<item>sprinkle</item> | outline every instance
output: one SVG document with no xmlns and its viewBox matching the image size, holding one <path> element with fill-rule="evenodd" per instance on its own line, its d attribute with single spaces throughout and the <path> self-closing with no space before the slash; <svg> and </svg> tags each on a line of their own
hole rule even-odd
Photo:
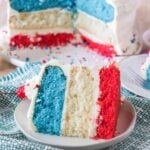
<svg viewBox="0 0 150 150">
<path fill-rule="evenodd" d="M 130 43 L 135 43 L 136 39 L 134 38 L 130 40 L 132 42 Z"/>
<path fill-rule="evenodd" d="M 37 103 L 41 102 L 41 99 L 37 99 L 36 101 Z"/>
<path fill-rule="evenodd" d="M 31 58 L 27 57 L 25 59 L 26 62 L 30 61 L 30 59 Z"/>
<path fill-rule="evenodd" d="M 40 88 L 40 85 L 36 84 L 35 87 L 36 88 Z"/>
<path fill-rule="evenodd" d="M 87 61 L 85 57 L 81 58 L 85 61 Z"/>
<path fill-rule="evenodd" d="M 68 55 L 66 56 L 69 58 L 72 56 Z"/>
<path fill-rule="evenodd" d="M 43 60 L 42 63 L 45 64 L 46 62 L 46 60 Z"/>
</svg>

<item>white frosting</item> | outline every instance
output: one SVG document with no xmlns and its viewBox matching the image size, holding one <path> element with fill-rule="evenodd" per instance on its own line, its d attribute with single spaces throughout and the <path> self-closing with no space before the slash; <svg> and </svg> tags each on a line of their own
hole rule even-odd
<svg viewBox="0 0 150 150">
<path fill-rule="evenodd" d="M 142 65 L 141 70 L 141 74 L 144 80 L 147 80 L 147 69 L 149 68 L 150 64 L 150 52 L 149 55 L 146 60 L 144 64 Z"/>
<path fill-rule="evenodd" d="M 18 34 L 27 35 L 35 36 L 35 34 L 46 34 L 50 33 L 54 34 L 61 33 L 73 33 L 73 29 L 71 28 L 66 29 L 64 28 L 65 29 L 61 28 L 57 28 L 53 29 L 47 29 L 35 30 L 37 29 L 33 30 L 11 30 L 10 36 L 13 37 L 13 36 Z"/>
<path fill-rule="evenodd" d="M 33 95 L 36 95 L 34 94 L 35 90 L 34 91 L 36 84 L 37 79 L 38 81 L 38 76 L 34 76 L 33 78 L 26 81 L 25 88 L 25 94 L 28 99 L 31 100 L 33 99 Z"/>
<path fill-rule="evenodd" d="M 100 88 L 100 79 L 99 72 L 101 68 L 95 67 L 92 69 L 92 74 L 94 78 L 93 90 L 94 92 L 94 103 L 95 105 L 93 107 L 93 114 L 92 119 L 93 117 L 93 122 L 90 124 L 94 127 L 91 128 L 91 133 L 93 134 L 91 134 L 93 137 L 96 136 L 96 131 L 97 125 L 96 120 L 98 117 L 99 113 L 101 110 L 100 105 L 97 105 L 97 101 L 101 94 L 100 90 L 99 86 Z"/>
<path fill-rule="evenodd" d="M 38 91 L 38 89 L 34 87 L 37 85 L 40 85 L 46 67 L 51 66 L 59 66 L 64 71 L 65 75 L 67 78 L 67 84 L 65 94 L 65 100 L 64 104 L 62 121 L 61 128 L 63 132 L 63 130 L 65 123 L 64 117 L 66 114 L 66 108 L 70 106 L 68 106 L 68 102 L 67 100 L 69 92 L 70 84 L 72 81 L 72 77 L 70 74 L 71 70 L 74 68 L 80 68 L 77 73 L 76 76 L 76 80 L 78 83 L 77 89 L 81 99 L 82 99 L 79 104 L 80 108 L 79 109 L 76 113 L 79 113 L 74 116 L 79 116 L 81 111 L 83 116 L 87 116 L 86 112 L 87 113 L 89 113 L 89 112 L 83 111 L 81 109 L 87 107 L 87 111 L 89 108 L 90 110 L 90 115 L 87 117 L 90 117 L 92 119 L 88 121 L 88 125 L 85 126 L 85 130 L 87 128 L 88 130 L 83 131 L 83 134 L 87 134 L 86 137 L 94 137 L 96 134 L 96 129 L 97 125 L 96 123 L 96 119 L 98 116 L 100 109 L 99 105 L 97 105 L 97 100 L 100 96 L 99 86 L 100 82 L 99 73 L 100 68 L 99 67 L 85 68 L 90 70 L 91 76 L 93 79 L 93 81 L 88 83 L 92 83 L 92 92 L 93 90 L 92 96 L 93 94 L 92 101 L 90 98 L 90 102 L 84 101 L 85 95 L 86 94 L 87 95 L 90 93 L 81 93 L 81 91 L 85 91 L 81 88 L 83 88 L 82 82 L 80 81 L 84 81 L 83 84 L 85 79 L 84 80 L 85 77 L 82 68 L 83 70 L 84 66 L 79 66 L 61 65 L 58 61 L 54 60 L 53 60 L 49 62 L 42 67 L 40 72 L 38 76 L 36 76 L 26 82 L 25 87 L 25 94 L 31 101 L 30 108 L 29 106 L 28 116 L 29 124 L 32 130 L 36 131 L 36 127 L 34 126 L 32 118 L 33 118 L 34 109 L 35 105 L 35 101 Z M 81 120 L 74 117 L 73 120 L 75 121 L 78 128 L 79 133 L 78 134 L 80 137 L 80 129 L 82 132 L 83 126 L 83 121 L 85 125 L 85 121 L 81 119 Z M 73 102 L 71 101 L 70 101 L 71 103 Z M 81 136 L 82 138 L 82 133 Z"/>
</svg>

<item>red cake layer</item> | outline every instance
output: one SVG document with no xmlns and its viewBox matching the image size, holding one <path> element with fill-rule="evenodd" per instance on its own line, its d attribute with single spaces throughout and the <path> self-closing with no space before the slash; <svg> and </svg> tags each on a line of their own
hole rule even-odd
<svg viewBox="0 0 150 150">
<path fill-rule="evenodd" d="M 98 139 L 102 138 L 103 139 L 109 139 L 113 137 L 114 137 L 116 130 L 117 120 L 119 112 L 120 106 L 120 73 L 118 69 L 115 65 L 111 65 L 109 68 L 105 68 L 101 69 L 99 73 L 100 77 L 100 87 L 101 95 L 99 99 L 98 100 L 98 104 L 100 107 L 100 112 L 97 119 L 97 130 L 96 128 L 97 134 L 95 138 Z"/>
<path fill-rule="evenodd" d="M 12 37 L 10 42 L 10 46 L 21 48 L 33 46 L 37 46 L 41 48 L 47 47 L 64 46 L 69 43 L 74 39 L 74 35 L 70 33 L 62 33 L 54 34 L 48 33 L 50 34 L 37 34 L 31 37 L 32 36 L 18 34 Z"/>
<path fill-rule="evenodd" d="M 82 40 L 87 43 L 87 46 L 92 50 L 98 53 L 99 54 L 103 54 L 101 55 L 111 57 L 117 55 L 115 49 L 114 51 L 114 46 L 110 45 L 101 44 L 94 42 L 88 38 L 82 35 L 81 36 Z"/>
<path fill-rule="evenodd" d="M 18 34 L 12 37 L 11 38 L 10 42 L 10 46 L 14 47 L 23 48 L 37 46 L 41 48 L 48 47 L 65 46 L 69 43 L 73 43 L 73 46 L 75 43 L 71 42 L 74 40 L 75 42 L 75 36 L 71 33 L 61 33 L 55 34 L 49 33 L 47 34 L 37 34 L 33 36 Z M 89 48 L 94 51 L 105 56 L 107 56 L 109 57 L 117 55 L 115 51 L 113 46 L 111 45 L 100 44 L 95 42 L 94 42 L 88 38 L 82 35 L 81 36 L 82 41 L 83 39 L 83 43 L 86 43 Z M 80 45 L 82 45 L 81 42 Z M 79 44 L 78 42 L 77 44 Z"/>
</svg>

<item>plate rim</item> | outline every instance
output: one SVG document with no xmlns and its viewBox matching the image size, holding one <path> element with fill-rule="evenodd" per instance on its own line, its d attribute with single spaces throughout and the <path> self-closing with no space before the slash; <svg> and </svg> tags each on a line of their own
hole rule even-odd
<svg viewBox="0 0 150 150">
<path fill-rule="evenodd" d="M 27 100 L 23 101 L 19 103 L 15 110 L 14 115 L 15 122 L 20 131 L 29 139 L 34 141 L 37 142 L 45 144 L 56 147 L 60 148 L 64 148 L 64 147 L 68 149 L 71 148 L 84 148 L 88 147 L 88 148 L 92 147 L 91 148 L 95 146 L 102 146 L 99 148 L 102 148 L 110 146 L 114 144 L 116 144 L 120 142 L 125 139 L 130 135 L 134 128 L 136 123 L 137 114 L 135 108 L 132 103 L 125 99 L 123 102 L 123 104 L 126 104 L 128 106 L 132 113 L 133 117 L 131 123 L 130 121 L 130 125 L 124 133 L 113 138 L 109 140 L 104 140 L 102 139 L 98 141 L 94 141 L 95 143 L 78 146 L 74 146 L 73 144 L 73 146 L 65 145 L 61 144 L 57 145 L 50 143 L 46 143 L 48 142 L 41 141 L 35 137 L 32 137 L 34 136 L 28 134 L 27 132 L 26 134 L 25 128 L 24 130 L 18 122 L 17 119 L 17 111 L 22 104 L 23 106 L 23 103 L 29 103 L 29 101 Z M 70 138 L 72 137 L 67 137 Z"/>
<path fill-rule="evenodd" d="M 145 57 L 145 59 L 146 61 L 146 57 L 149 55 L 146 53 L 141 54 L 132 56 L 131 56 L 125 59 L 119 63 L 121 69 L 120 70 L 122 74 L 122 66 L 125 66 L 123 65 L 127 62 L 125 61 L 130 61 L 128 60 L 133 59 L 141 57 Z M 121 86 L 134 94 L 138 96 L 140 96 L 144 98 L 150 99 L 150 96 L 148 97 L 143 94 L 143 95 L 140 94 L 136 92 L 131 88 L 129 86 L 128 87 L 121 76 Z M 139 73 L 140 77 L 144 80 L 142 77 L 140 71 Z"/>
</svg>

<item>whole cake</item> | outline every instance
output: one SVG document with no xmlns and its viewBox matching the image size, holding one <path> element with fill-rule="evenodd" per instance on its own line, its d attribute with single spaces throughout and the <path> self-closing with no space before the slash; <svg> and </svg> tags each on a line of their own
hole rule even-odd
<svg viewBox="0 0 150 150">
<path fill-rule="evenodd" d="M 31 101 L 30 107 L 28 113 L 28 118 L 29 124 L 32 130 L 41 133 L 53 135 L 64 136 L 79 137 L 83 138 L 104 139 L 109 139 L 115 136 L 116 130 L 117 121 L 119 112 L 120 104 L 120 73 L 118 68 L 115 64 L 111 64 L 106 66 L 96 67 L 92 67 L 69 65 L 62 65 L 55 61 L 51 61 L 43 66 L 38 76 L 35 76 L 32 80 L 27 81 L 25 85 L 17 90 L 18 96 L 22 98 L 28 97 Z"/>
<path fill-rule="evenodd" d="M 150 81 L 150 52 L 149 50 L 149 55 L 146 59 L 146 60 L 142 66 L 141 68 L 141 72 L 143 79 L 148 80 L 146 81 Z"/>
<path fill-rule="evenodd" d="M 42 48 L 49 47 L 61 46 L 65 46 L 69 43 L 75 45 L 73 44 L 78 44 L 89 47 L 90 49 L 107 56 L 120 55 L 128 55 L 138 53 L 140 49 L 140 44 L 137 33 L 134 29 L 134 25 L 136 12 L 136 0 L 125 0 L 121 1 L 115 0 L 35 0 L 9 0 L 9 17 L 10 39 L 10 46 L 14 48 L 20 48 L 29 47 L 31 48 L 35 46 Z"/>
</svg>

